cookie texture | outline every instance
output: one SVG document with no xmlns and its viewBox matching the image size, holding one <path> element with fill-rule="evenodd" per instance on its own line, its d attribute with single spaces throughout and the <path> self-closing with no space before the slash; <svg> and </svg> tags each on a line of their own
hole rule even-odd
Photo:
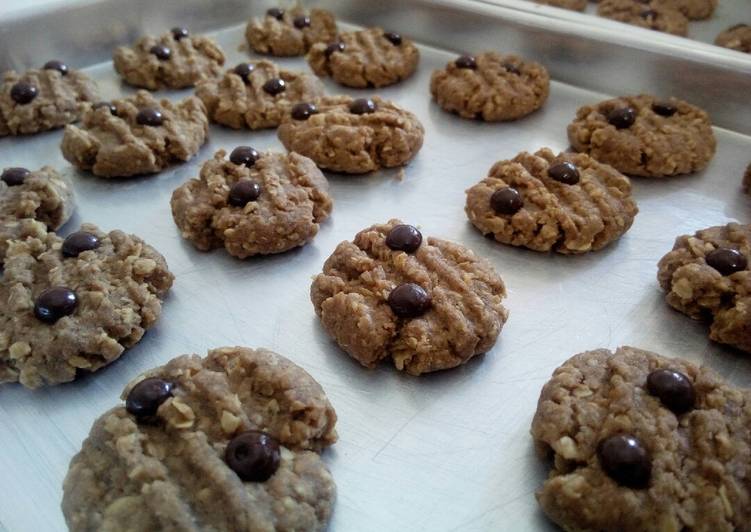
<svg viewBox="0 0 751 532">
<path fill-rule="evenodd" d="M 317 234 L 320 225 L 330 214 L 333 202 L 328 194 L 328 182 L 312 160 L 297 153 L 284 154 L 269 152 L 262 154 L 251 167 L 236 164 L 225 158 L 225 152 L 221 150 L 203 165 L 199 178 L 191 180 L 177 188 L 172 195 L 171 206 L 173 217 L 183 237 L 189 240 L 202 251 L 223 247 L 232 255 L 241 258 L 262 254 L 280 253 L 306 244 Z M 252 182 L 260 185 L 260 196 L 241 206 L 232 203 L 232 189 L 239 182 Z"/>
<path fill-rule="evenodd" d="M 11 70 L 4 73 L 0 87 L 0 137 L 12 135 L 26 135 L 59 128 L 78 120 L 85 107 L 86 102 L 95 102 L 98 98 L 98 91 L 95 83 L 82 72 L 66 68 L 66 75 L 55 69 L 31 69 L 21 74 Z M 25 86 L 26 98 L 13 98 L 14 87 Z"/>
<path fill-rule="evenodd" d="M 159 36 L 146 36 L 137 40 L 133 47 L 118 46 L 113 55 L 113 61 L 116 72 L 130 85 L 151 90 L 166 89 L 180 89 L 194 86 L 199 81 L 216 77 L 221 74 L 225 56 L 216 42 L 207 37 L 186 35 L 176 38 L 173 32 L 167 32 Z"/>
<path fill-rule="evenodd" d="M 411 76 L 416 69 L 419 61 L 419 51 L 412 41 L 394 33 L 386 32 L 380 28 L 370 28 L 364 30 L 342 33 L 337 41 L 321 42 L 311 47 L 307 60 L 312 70 L 319 76 L 329 76 L 341 85 L 354 88 L 383 87 L 397 83 Z M 333 52 L 330 46 L 340 43 Z"/>
<path fill-rule="evenodd" d="M 270 11 L 262 18 L 252 18 L 247 25 L 245 35 L 248 44 L 253 51 L 263 54 L 270 54 L 276 56 L 303 56 L 316 43 L 322 42 L 327 43 L 335 40 L 337 36 L 337 27 L 333 14 L 323 9 L 314 9 L 307 11 L 299 5 L 287 10 L 279 9 Z"/>
<path fill-rule="evenodd" d="M 487 121 L 499 121 L 514 120 L 527 115 L 540 108 L 547 101 L 550 81 L 548 73 L 544 66 L 512 54 L 500 54 L 496 52 L 484 52 L 474 56 L 464 56 L 447 64 L 446 69 L 434 71 L 431 78 L 430 91 L 436 102 L 445 110 L 466 118 L 472 118 Z"/>
<path fill-rule="evenodd" d="M 668 304 L 677 310 L 693 318 L 708 321 L 710 329 L 709 336 L 712 340 L 733 346 L 751 354 L 751 272 L 748 267 L 748 259 L 751 255 L 751 225 L 731 223 L 724 226 L 711 227 L 697 232 L 693 235 L 685 235 L 678 237 L 672 250 L 659 261 L 658 278 L 660 285 L 665 291 Z M 735 259 L 735 266 L 728 267 L 727 261 L 717 262 L 717 250 L 733 250 L 742 256 Z"/>
<path fill-rule="evenodd" d="M 322 273 L 315 277 L 311 287 L 311 299 L 323 327 L 342 349 L 364 366 L 372 368 L 384 360 L 391 360 L 397 369 L 415 375 L 457 367 L 477 355 L 486 352 L 494 345 L 508 314 L 502 303 L 507 293 L 503 281 L 490 264 L 459 244 L 431 237 L 424 238 L 416 249 L 407 252 L 391 248 L 386 242 L 393 229 L 402 224 L 397 219 L 384 224 L 374 225 L 358 233 L 353 242 L 343 241 L 325 262 Z M 421 315 L 409 318 L 397 315 L 392 304 L 392 292 L 405 283 L 416 284 L 424 290 L 431 304 Z"/>
<path fill-rule="evenodd" d="M 336 414 L 319 384 L 306 372 L 287 359 L 268 350 L 229 347 L 210 350 L 207 357 L 182 355 L 138 378 L 126 387 L 123 400 L 143 378 L 159 378 L 171 384 L 171 392 L 150 420 L 142 421 L 120 405 L 103 414 L 94 424 L 79 453 L 72 460 L 63 487 L 62 509 L 69 529 L 74 532 L 95 530 L 124 531 L 174 530 L 179 531 L 317 531 L 325 529 L 335 500 L 335 485 L 318 452 L 336 441 Z M 243 481 L 225 462 L 225 450 L 234 436 L 248 430 L 264 430 L 281 444 L 278 470 L 265 482 Z"/>
<path fill-rule="evenodd" d="M 98 238 L 98 246 L 74 256 L 65 256 L 62 251 L 63 239 L 51 232 L 42 238 L 11 241 L 7 251 L 3 275 L 0 285 L 0 382 L 19 382 L 30 389 L 74 380 L 78 370 L 93 372 L 119 358 L 127 348 L 133 346 L 157 320 L 161 312 L 161 300 L 172 285 L 173 278 L 162 255 L 139 238 L 119 231 L 103 232 L 93 225 L 85 224 L 80 229 Z M 74 310 L 53 323 L 44 322 L 38 316 L 36 307 L 42 293 L 51 287 L 66 287 L 75 293 L 77 303 Z"/>
<path fill-rule="evenodd" d="M 251 62 L 252 69 L 245 79 L 232 70 L 227 71 L 221 79 L 200 82 L 195 93 L 203 102 L 212 121 L 235 129 L 247 128 L 252 129 L 274 128 L 278 126 L 284 115 L 289 113 L 292 106 L 299 102 L 306 102 L 315 100 L 324 94 L 323 84 L 315 76 L 280 69 L 274 64 L 268 61 Z M 283 80 L 282 84 L 277 83 L 271 80 Z M 275 84 L 269 87 L 268 83 Z M 276 92 L 281 87 L 281 92 Z"/>
<path fill-rule="evenodd" d="M 739 24 L 730 27 L 719 34 L 715 40 L 715 44 L 724 47 L 746 53 L 751 53 L 751 25 L 745 24 Z"/>
<path fill-rule="evenodd" d="M 99 177 L 127 177 L 158 172 L 172 164 L 186 161 L 193 157 L 206 140 L 208 133 L 208 120 L 203 103 L 196 97 L 188 97 L 175 104 L 166 99 L 158 100 L 142 89 L 131 97 L 113 101 L 114 113 L 106 106 L 92 107 L 85 111 L 80 126 L 66 126 L 61 145 L 63 156 L 76 167 L 90 171 Z M 154 118 L 154 110 L 162 117 L 158 122 L 142 123 L 138 116 L 143 112 L 150 118 Z"/>
<path fill-rule="evenodd" d="M 688 20 L 683 13 L 668 3 L 655 1 L 645 2 L 638 0 L 602 0 L 598 3 L 597 14 L 603 17 L 644 28 L 686 37 L 688 31 Z"/>
<path fill-rule="evenodd" d="M 705 168 L 714 155 L 716 148 L 716 142 L 709 117 L 705 111 L 682 100 L 674 98 L 662 100 L 650 95 L 638 95 L 615 98 L 578 109 L 575 120 L 568 126 L 568 137 L 572 147 L 577 151 L 587 153 L 600 162 L 609 164 L 625 174 L 648 177 L 663 177 L 696 172 Z M 619 121 L 627 110 L 634 119 L 629 126 Z"/>
<path fill-rule="evenodd" d="M 554 6 L 571 10 L 580 11 L 584 11 L 588 3 L 587 0 L 534 0 L 536 3 Z"/>
<path fill-rule="evenodd" d="M 360 114 L 352 112 L 353 104 L 362 102 L 347 96 L 323 97 L 316 102 L 316 112 L 304 120 L 297 120 L 290 114 L 285 116 L 278 130 L 278 137 L 288 150 L 297 152 L 310 158 L 321 168 L 343 173 L 360 174 L 383 168 L 403 166 L 416 155 L 423 143 L 424 128 L 415 115 L 391 102 L 377 97 L 368 100 L 373 104 L 373 111 Z"/>
</svg>

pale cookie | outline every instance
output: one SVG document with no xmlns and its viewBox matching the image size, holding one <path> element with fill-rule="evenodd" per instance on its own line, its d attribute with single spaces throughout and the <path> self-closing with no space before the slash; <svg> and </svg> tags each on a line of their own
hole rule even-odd
<svg viewBox="0 0 751 532">
<path fill-rule="evenodd" d="M 316 43 L 321 42 L 325 43 L 335 40 L 337 35 L 337 26 L 333 15 L 328 11 L 320 9 L 313 9 L 309 12 L 300 6 L 296 6 L 291 9 L 270 8 L 263 19 L 255 18 L 251 19 L 246 28 L 245 36 L 248 44 L 253 51 L 263 54 L 270 54 L 276 56 L 303 56 Z"/>
<path fill-rule="evenodd" d="M 157 320 L 161 312 L 161 300 L 172 285 L 173 278 L 163 257 L 139 238 L 119 231 L 103 232 L 92 225 L 84 224 L 79 231 L 63 239 L 52 233 L 40 238 L 11 241 L 8 247 L 0 289 L 0 382 L 19 382 L 29 388 L 72 381 L 79 370 L 90 372 L 96 371 L 120 357 L 126 349 L 134 345 Z"/>
<path fill-rule="evenodd" d="M 62 508 L 70 532 L 101 530 L 110 532 L 197 531 L 232 532 L 325 531 L 335 502 L 336 486 L 319 453 L 336 441 L 336 414 L 321 387 L 307 372 L 284 357 L 264 349 L 227 347 L 210 350 L 204 359 L 196 355 L 182 355 L 132 381 L 121 395 L 126 404 L 111 409 L 96 420 L 80 451 L 72 460 L 64 482 Z"/>
<path fill-rule="evenodd" d="M 638 209 L 631 195 L 630 180 L 611 167 L 600 163 L 584 154 L 562 153 L 556 156 L 550 149 L 544 148 L 533 154 L 522 152 L 513 159 L 497 162 L 491 169 L 488 176 L 479 183 L 468 189 L 465 210 L 472 224 L 485 234 L 502 243 L 525 247 L 537 251 L 555 251 L 565 254 L 575 254 L 598 250 L 621 237 L 631 226 Z"/>
<path fill-rule="evenodd" d="M 484 52 L 475 56 L 464 55 L 447 64 L 446 69 L 434 71 L 431 79 L 430 92 L 440 107 L 449 112 L 455 113 L 463 117 L 487 121 L 500 121 L 515 120 L 536 111 L 544 104 L 548 97 L 550 80 L 547 70 L 540 64 L 525 60 L 513 54 L 501 54 L 494 52 Z"/>
<path fill-rule="evenodd" d="M 598 5 L 597 14 L 603 17 L 644 28 L 686 37 L 688 30 L 688 20 L 685 15 L 673 7 L 663 2 L 643 2 L 639 0 L 601 0 Z"/>
<path fill-rule="evenodd" d="M 310 50 L 307 59 L 312 70 L 319 76 L 328 76 L 344 86 L 357 88 L 382 87 L 394 84 L 407 78 L 413 74 L 419 61 L 419 51 L 412 41 L 395 32 L 385 32 L 378 27 L 340 34 L 338 40 L 327 43 L 317 43 Z"/>
<path fill-rule="evenodd" d="M 131 48 L 122 46 L 116 48 L 113 57 L 114 68 L 129 85 L 154 90 L 167 88 L 176 89 L 191 87 L 201 80 L 215 78 L 221 74 L 221 68 L 225 60 L 224 54 L 216 42 L 209 38 L 201 36 L 191 36 L 186 28 L 175 28 L 157 37 L 149 36 L 140 38 Z"/>
<path fill-rule="evenodd" d="M 692 236 L 684 235 L 677 238 L 673 249 L 659 261 L 658 279 L 662 288 L 667 292 L 666 300 L 672 307 L 694 319 L 707 321 L 710 325 L 709 337 L 715 341 L 733 346 L 751 354 L 751 272 L 747 261 L 751 253 L 751 225 L 731 223 L 725 226 L 717 226 L 699 231 Z"/>
<path fill-rule="evenodd" d="M 727 29 L 720 33 L 715 40 L 715 44 L 727 48 L 746 53 L 751 53 L 751 25 L 745 24 L 738 24 Z"/>
<path fill-rule="evenodd" d="M 294 108 L 283 120 L 278 130 L 279 139 L 288 150 L 297 152 L 310 158 L 321 168 L 343 173 L 360 174 L 383 168 L 403 166 L 416 155 L 423 143 L 424 128 L 415 115 L 391 102 L 378 97 L 354 99 L 348 96 L 323 97 L 314 104 L 303 102 Z"/>
<path fill-rule="evenodd" d="M 586 9 L 588 2 L 587 0 L 534 0 L 537 4 L 542 4 L 578 11 L 583 11 Z"/>
<path fill-rule="evenodd" d="M 323 84 L 315 76 L 279 69 L 275 64 L 268 61 L 260 61 L 253 63 L 240 63 L 234 69 L 227 71 L 221 79 L 200 82 L 195 93 L 203 102 L 212 121 L 236 129 L 245 128 L 254 129 L 273 128 L 278 126 L 283 116 L 289 113 L 293 104 L 317 99 L 324 94 Z"/>
<path fill-rule="evenodd" d="M 314 278 L 311 288 L 311 299 L 324 329 L 344 351 L 364 366 L 372 368 L 384 360 L 391 361 L 397 369 L 415 375 L 457 367 L 492 348 L 509 313 L 501 303 L 506 296 L 505 284 L 489 263 L 461 245 L 431 237 L 425 239 L 415 227 L 391 219 L 387 224 L 374 225 L 358 233 L 353 242 L 341 242 L 324 264 L 323 272 Z"/>
<path fill-rule="evenodd" d="M 674 98 L 660 100 L 649 94 L 616 98 L 578 109 L 575 120 L 568 126 L 568 138 L 575 151 L 585 152 L 600 162 L 609 164 L 625 174 L 649 177 L 663 177 L 696 172 L 705 168 L 715 154 L 716 142 L 709 117 L 705 111 L 682 100 Z"/>
<path fill-rule="evenodd" d="M 158 172 L 170 165 L 191 159 L 206 140 L 208 133 L 208 120 L 204 106 L 198 98 L 190 96 L 175 104 L 165 99 L 157 100 L 146 91 L 141 90 L 131 97 L 99 104 L 89 109 L 83 114 L 81 126 L 66 126 L 61 145 L 63 156 L 75 166 L 101 177 L 127 177 Z"/>
<path fill-rule="evenodd" d="M 320 223 L 330 216 L 332 201 L 328 193 L 328 182 L 312 160 L 296 153 L 284 154 L 269 152 L 260 154 L 251 147 L 243 146 L 235 149 L 226 160 L 224 150 L 219 150 L 214 157 L 203 165 L 198 179 L 192 179 L 175 190 L 170 201 L 173 217 L 183 237 L 189 240 L 199 249 L 204 251 L 224 247 L 230 255 L 240 258 L 261 254 L 279 253 L 304 245 L 316 236 Z"/>
</svg>

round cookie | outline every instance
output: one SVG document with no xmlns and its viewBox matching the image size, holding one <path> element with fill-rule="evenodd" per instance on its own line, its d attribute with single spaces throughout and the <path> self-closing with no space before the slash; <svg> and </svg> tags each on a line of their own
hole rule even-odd
<svg viewBox="0 0 751 532">
<path fill-rule="evenodd" d="M 116 72 L 130 85 L 151 90 L 167 89 L 180 89 L 194 86 L 199 81 L 219 76 L 225 60 L 224 54 L 216 42 L 204 36 L 191 36 L 186 28 L 175 28 L 157 37 L 147 36 L 138 39 L 132 48 L 122 46 L 117 47 L 113 55 L 113 61 Z"/>
<path fill-rule="evenodd" d="M 10 241 L 5 260 L 4 273 L 0 283 L 0 382 L 19 382 L 29 388 L 72 381 L 79 370 L 93 372 L 118 359 L 127 348 L 133 346 L 157 320 L 161 312 L 161 300 L 172 285 L 173 278 L 163 257 L 139 238 L 119 231 L 103 232 L 93 225 L 83 224 L 80 231 L 63 239 L 50 232 L 43 238 Z"/>
<path fill-rule="evenodd" d="M 294 108 L 283 120 L 278 129 L 278 137 L 286 148 L 311 158 L 320 168 L 351 174 L 360 174 L 383 168 L 403 166 L 416 155 L 423 143 L 424 128 L 415 115 L 391 102 L 378 97 L 354 99 L 348 96 L 323 97 L 312 104 L 302 103 L 299 109 L 305 108 L 308 112 L 298 113 Z"/>
<path fill-rule="evenodd" d="M 270 54 L 276 56 L 302 56 L 316 43 L 322 42 L 326 43 L 335 40 L 337 36 L 337 27 L 333 14 L 323 9 L 313 9 L 309 11 L 297 5 L 290 9 L 270 8 L 263 19 L 255 18 L 251 19 L 246 28 L 245 36 L 248 44 L 253 51 L 263 54 Z"/>
<path fill-rule="evenodd" d="M 584 11 L 586 8 L 588 3 L 587 0 L 534 0 L 537 4 L 542 4 L 578 11 Z"/>
<path fill-rule="evenodd" d="M 166 99 L 158 100 L 145 91 L 140 90 L 133 96 L 111 102 L 103 102 L 89 108 L 83 115 L 81 126 L 66 126 L 61 145 L 63 156 L 75 166 L 101 177 L 128 177 L 158 172 L 174 163 L 186 161 L 193 157 L 206 140 L 208 133 L 208 120 L 204 106 L 198 98 L 190 96 L 175 104 Z"/>
<path fill-rule="evenodd" d="M 709 117 L 703 110 L 684 101 L 674 98 L 660 100 L 649 94 L 616 98 L 578 109 L 575 120 L 568 126 L 568 137 L 572 147 L 577 151 L 587 153 L 600 162 L 609 164 L 625 174 L 648 177 L 663 177 L 696 172 L 705 168 L 714 155 L 716 144 Z"/>
<path fill-rule="evenodd" d="M 268 61 L 259 61 L 254 63 L 242 63 L 227 71 L 221 79 L 203 81 L 198 84 L 196 95 L 203 101 L 211 120 L 220 124 L 237 129 L 244 128 L 254 129 L 273 128 L 278 126 L 283 116 L 289 112 L 293 104 L 306 101 L 312 101 L 322 96 L 324 92 L 323 84 L 314 76 L 280 69 L 274 64 Z"/>
<path fill-rule="evenodd" d="M 745 24 L 738 24 L 728 28 L 720 33 L 715 40 L 715 44 L 727 48 L 746 53 L 751 53 L 751 25 Z"/>
<path fill-rule="evenodd" d="M 585 154 L 562 153 L 556 156 L 550 149 L 544 148 L 533 154 L 522 152 L 513 159 L 497 162 L 482 181 L 467 190 L 465 212 L 474 226 L 499 242 L 545 252 L 552 250 L 565 254 L 575 254 L 598 250 L 621 237 L 631 226 L 638 209 L 631 195 L 630 180 L 611 167 L 600 163 Z"/>
<path fill-rule="evenodd" d="M 686 16 L 689 20 L 703 20 L 711 17 L 717 6 L 719 0 L 659 0 L 662 2 L 676 9 Z"/>
<path fill-rule="evenodd" d="M 686 37 L 688 31 L 688 20 L 685 15 L 670 5 L 660 1 L 643 2 L 639 0 L 603 0 L 598 3 L 597 14 L 600 16 L 644 28 Z"/>
<path fill-rule="evenodd" d="M 718 226 L 698 231 L 693 236 L 685 235 L 678 237 L 672 250 L 659 261 L 658 281 L 667 294 L 666 299 L 669 305 L 694 319 L 710 322 L 709 338 L 717 342 L 730 345 L 751 354 L 751 271 L 748 263 L 751 256 L 751 225 L 731 223 L 724 226 Z"/>
<path fill-rule="evenodd" d="M 325 531 L 333 509 L 336 491 L 334 481 L 318 453 L 336 441 L 336 414 L 319 384 L 305 371 L 287 359 L 268 350 L 228 347 L 210 350 L 206 358 L 184 354 L 132 381 L 122 394 L 125 404 L 111 409 L 96 420 L 79 453 L 72 459 L 63 487 L 62 509 L 70 532 L 96 530 L 142 532 L 159 530 L 266 531 Z"/>
<path fill-rule="evenodd" d="M 380 28 L 371 28 L 352 32 L 342 33 L 337 39 L 313 45 L 307 57 L 311 69 L 319 76 L 329 76 L 341 85 L 357 88 L 382 87 L 394 84 L 407 78 L 413 74 L 419 61 L 419 51 L 412 41 L 392 32 L 385 32 Z"/>
<path fill-rule="evenodd" d="M 506 291 L 503 281 L 489 263 L 461 245 L 432 237 L 424 238 L 418 229 L 391 219 L 387 224 L 374 225 L 358 233 L 353 242 L 341 242 L 324 264 L 323 272 L 315 277 L 311 287 L 311 299 L 324 329 L 344 351 L 364 366 L 372 368 L 383 360 L 391 360 L 397 369 L 415 375 L 457 367 L 492 348 L 509 314 L 502 304 Z"/>
<path fill-rule="evenodd" d="M 484 52 L 475 56 L 462 56 L 447 64 L 446 69 L 434 71 L 431 78 L 430 91 L 437 103 L 445 110 L 466 118 L 472 118 L 491 122 L 498 121 L 516 120 L 537 110 L 544 104 L 548 97 L 550 81 L 547 69 L 538 63 L 525 61 L 521 57 L 511 54 L 504 55 L 494 52 Z"/>
<path fill-rule="evenodd" d="M 543 387 L 531 430 L 539 456 L 549 459 L 552 471 L 536 495 L 540 506 L 550 519 L 566 530 L 672 531 L 689 530 L 746 530 L 751 519 L 751 439 L 748 428 L 751 421 L 751 392 L 733 388 L 712 371 L 677 358 L 672 359 L 631 347 L 620 347 L 613 353 L 604 349 L 581 353 L 569 359 L 553 373 L 552 379 Z"/>
<path fill-rule="evenodd" d="M 175 190 L 170 201 L 173 217 L 183 237 L 189 240 L 202 251 L 223 247 L 233 256 L 240 258 L 261 254 L 280 253 L 306 244 L 317 234 L 320 223 L 327 219 L 332 209 L 332 201 L 328 193 L 328 183 L 313 161 L 297 153 L 282 154 L 270 152 L 260 154 L 250 147 L 238 147 L 226 160 L 224 150 L 219 150 L 214 157 L 203 165 L 198 179 L 192 179 Z"/>
</svg>

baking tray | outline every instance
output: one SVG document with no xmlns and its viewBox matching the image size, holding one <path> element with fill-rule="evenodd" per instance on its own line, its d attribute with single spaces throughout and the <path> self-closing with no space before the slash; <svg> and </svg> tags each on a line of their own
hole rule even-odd
<svg viewBox="0 0 751 532">
<path fill-rule="evenodd" d="M 96 417 L 116 403 L 125 382 L 181 353 L 205 353 L 208 348 L 234 344 L 269 347 L 299 363 L 323 385 L 339 415 L 339 442 L 323 455 L 337 482 L 339 495 L 330 531 L 433 530 L 552 530 L 532 495 L 547 475 L 546 466 L 537 460 L 528 431 L 541 386 L 564 359 L 583 350 L 629 344 L 707 364 L 738 385 L 751 385 L 751 359 L 707 340 L 705 327 L 668 308 L 656 282 L 656 264 L 678 235 L 734 220 L 749 222 L 751 199 L 740 192 L 740 177 L 751 156 L 747 96 L 751 80 L 741 64 L 726 58 L 713 63 L 689 50 L 671 55 L 574 24 L 508 8 L 464 1 L 318 1 L 348 23 L 384 26 L 422 42 L 420 66 L 416 75 L 399 85 L 376 91 L 415 112 L 427 129 L 424 146 L 401 179 L 397 170 L 356 177 L 328 174 L 336 206 L 313 243 L 283 255 L 239 261 L 222 252 L 200 253 L 180 237 L 169 212 L 169 196 L 217 149 L 249 143 L 259 149 L 282 149 L 273 131 L 239 132 L 212 126 L 210 140 L 193 161 L 150 177 L 111 182 L 73 171 L 58 152 L 61 131 L 20 139 L 0 139 L 1 165 L 53 166 L 72 174 L 80 207 L 61 233 L 66 234 L 85 221 L 138 234 L 164 254 L 177 278 L 158 323 L 135 348 L 109 367 L 77 382 L 32 392 L 10 384 L 0 388 L 0 530 L 65 530 L 59 505 L 67 467 Z M 542 254 L 493 243 L 471 227 L 464 214 L 464 190 L 485 176 L 493 161 L 544 146 L 561 151 L 568 147 L 565 129 L 578 107 L 616 93 L 644 90 L 679 94 L 708 107 L 717 125 L 718 153 L 704 173 L 662 180 L 634 179 L 634 193 L 641 210 L 631 230 L 615 245 L 583 257 Z M 347 357 L 322 331 L 307 295 L 311 279 L 337 244 L 369 225 L 395 216 L 420 226 L 424 233 L 461 242 L 492 262 L 508 284 L 510 317 L 493 351 L 456 370 L 416 378 L 400 374 L 387 365 L 369 372 Z M 36 11 L 0 22 L 2 66 L 39 64 L 54 56 L 80 66 L 107 59 L 114 44 L 179 24 L 211 32 L 227 52 L 229 66 L 248 58 L 238 22 L 271 6 L 270 2 L 112 1 L 70 3 L 55 11 Z M 446 114 L 429 100 L 429 75 L 461 52 L 488 48 L 515 51 L 546 63 L 554 78 L 548 103 L 540 112 L 513 124 L 482 124 Z M 109 62 L 88 67 L 106 97 L 132 92 L 120 84 Z M 303 58 L 278 60 L 286 68 L 307 69 Z M 343 89 L 326 80 L 328 91 L 363 95 L 369 92 Z M 190 92 L 168 93 L 176 99 Z"/>
</svg>

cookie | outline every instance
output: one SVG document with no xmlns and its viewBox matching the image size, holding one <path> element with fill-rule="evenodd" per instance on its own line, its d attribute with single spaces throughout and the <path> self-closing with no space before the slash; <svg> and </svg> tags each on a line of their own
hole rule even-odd
<svg viewBox="0 0 751 532">
<path fill-rule="evenodd" d="M 337 35 L 337 27 L 333 14 L 323 9 L 313 9 L 308 11 L 300 6 L 296 6 L 290 9 L 270 8 L 263 19 L 255 18 L 251 19 L 246 28 L 245 36 L 248 44 L 253 51 L 263 54 L 270 54 L 276 56 L 303 56 L 316 43 L 322 42 L 327 43 L 335 40 Z"/>
<path fill-rule="evenodd" d="M 751 271 L 747 262 L 751 254 L 751 225 L 731 223 L 724 226 L 718 226 L 698 231 L 693 236 L 685 235 L 678 237 L 672 250 L 660 260 L 658 278 L 660 285 L 667 293 L 666 299 L 669 305 L 692 318 L 708 321 L 710 328 L 709 338 L 717 342 L 730 345 L 751 354 Z"/>
<path fill-rule="evenodd" d="M 750 162 L 748 166 L 746 169 L 743 179 L 743 189 L 744 189 L 746 193 L 750 193 L 751 195 L 751 164 Z"/>
<path fill-rule="evenodd" d="M 285 117 L 278 129 L 278 137 L 288 150 L 297 152 L 310 158 L 321 168 L 351 174 L 360 174 L 383 168 L 403 166 L 416 155 L 423 143 L 424 128 L 415 115 L 391 102 L 378 97 L 354 99 L 348 96 L 323 97 L 314 103 L 302 102 Z"/>
<path fill-rule="evenodd" d="M 489 263 L 461 245 L 432 237 L 424 238 L 418 229 L 391 219 L 387 224 L 374 225 L 358 233 L 353 242 L 341 242 L 324 264 L 323 272 L 314 278 L 311 288 L 311 299 L 324 329 L 343 350 L 365 367 L 373 368 L 383 360 L 391 360 L 397 369 L 415 375 L 457 367 L 492 348 L 509 314 L 501 302 L 506 296 L 505 284 Z"/>
<path fill-rule="evenodd" d="M 638 209 L 631 195 L 630 180 L 608 165 L 602 164 L 584 154 L 561 153 L 556 156 L 550 149 L 544 148 L 533 154 L 522 152 L 513 159 L 497 162 L 482 181 L 467 190 L 465 211 L 472 224 L 484 234 L 492 237 L 499 242 L 545 252 L 552 250 L 565 254 L 575 254 L 598 250 L 621 237 L 631 226 Z"/>
<path fill-rule="evenodd" d="M 240 531 L 325 531 L 332 511 L 336 492 L 334 481 L 318 453 L 336 441 L 336 414 L 319 384 L 304 370 L 287 359 L 268 350 L 229 347 L 210 350 L 206 358 L 184 354 L 132 381 L 121 395 L 126 403 L 110 410 L 96 420 L 79 453 L 72 459 L 63 487 L 62 509 L 69 529 L 73 532 L 96 530 L 123 531 L 185 530 Z"/>
<path fill-rule="evenodd" d="M 20 74 L 12 70 L 4 73 L 0 89 L 0 137 L 12 135 L 27 135 L 59 128 L 78 120 L 85 107 L 85 102 L 95 102 L 98 98 L 96 84 L 82 72 L 70 68 L 65 64 L 56 60 L 51 60 L 41 69 L 32 69 Z"/>
<path fill-rule="evenodd" d="M 662 100 L 650 95 L 640 95 L 615 98 L 578 109 L 575 120 L 568 126 L 568 137 L 572 147 L 577 151 L 587 153 L 600 162 L 609 164 L 625 174 L 648 177 L 663 177 L 696 172 L 705 168 L 714 155 L 716 144 L 709 117 L 703 110 L 677 98 Z"/>
<path fill-rule="evenodd" d="M 380 28 L 372 28 L 351 32 L 343 33 L 335 40 L 315 44 L 311 48 L 307 58 L 310 67 L 318 76 L 329 76 L 341 85 L 354 88 L 383 87 L 400 82 L 413 74 L 419 61 L 419 51 L 412 41 L 395 32 L 385 32 Z"/>
<path fill-rule="evenodd" d="M 186 161 L 194 156 L 207 139 L 208 131 L 208 120 L 204 106 L 198 98 L 190 96 L 175 104 L 166 99 L 158 100 L 142 89 L 133 96 L 111 102 L 103 102 L 88 109 L 83 115 L 81 126 L 66 126 L 61 145 L 63 156 L 75 166 L 101 177 L 127 177 L 158 172 L 171 164 Z"/>
<path fill-rule="evenodd" d="M 537 4 L 542 4 L 578 11 L 583 11 L 586 9 L 588 2 L 587 0 L 534 0 Z"/>
<path fill-rule="evenodd" d="M 317 233 L 320 225 L 330 214 L 332 207 L 326 179 L 313 161 L 297 153 L 283 154 L 271 152 L 260 154 L 251 147 L 245 146 L 234 149 L 227 160 L 225 150 L 219 150 L 214 157 L 203 165 L 198 179 L 192 179 L 175 190 L 170 201 L 173 217 L 183 237 L 189 240 L 201 251 L 223 247 L 234 257 L 243 258 L 255 255 L 279 253 L 307 244 Z"/>
<path fill-rule="evenodd" d="M 751 25 L 745 24 L 737 24 L 721 32 L 715 40 L 715 44 L 727 48 L 746 53 L 751 53 Z"/>
<path fill-rule="evenodd" d="M 201 80 L 213 78 L 221 75 L 221 68 L 225 60 L 224 54 L 216 42 L 209 38 L 201 36 L 191 36 L 187 29 L 178 27 L 157 37 L 147 36 L 138 39 L 132 48 L 123 46 L 117 47 L 113 55 L 113 61 L 116 72 L 130 85 L 151 90 L 166 89 L 178 89 L 191 87 Z"/>
<path fill-rule="evenodd" d="M 306 101 L 312 101 L 322 96 L 324 92 L 323 85 L 315 76 L 280 69 L 268 60 L 253 63 L 242 63 L 227 72 L 220 80 L 209 80 L 199 83 L 196 93 L 206 107 L 210 119 L 217 123 L 237 129 L 245 128 L 254 129 L 273 128 L 278 126 L 284 114 L 289 113 L 293 104 Z"/>
<path fill-rule="evenodd" d="M 603 17 L 644 28 L 686 37 L 688 30 L 688 19 L 679 11 L 664 2 L 643 2 L 639 0 L 601 0 L 598 5 L 597 14 Z"/>
<path fill-rule="evenodd" d="M 703 20 L 711 17 L 717 6 L 719 0 L 659 0 L 659 2 L 666 4 L 682 13 L 690 20 Z"/>
<path fill-rule="evenodd" d="M 441 108 L 459 116 L 492 122 L 499 121 L 515 120 L 538 110 L 547 100 L 550 82 L 548 73 L 544 66 L 512 54 L 501 54 L 494 52 L 484 52 L 475 56 L 464 55 L 447 64 L 446 69 L 434 71 L 431 78 L 430 90 L 433 97 Z"/>
<path fill-rule="evenodd" d="M 43 238 L 29 238 L 9 242 L 3 275 L 0 284 L 0 382 L 19 382 L 29 388 L 72 381 L 79 370 L 90 372 L 96 371 L 120 357 L 126 349 L 134 345 L 157 320 L 161 312 L 161 300 L 172 285 L 173 278 L 162 255 L 138 237 L 118 231 L 102 232 L 95 225 L 86 224 L 64 239 L 50 232 Z"/>
</svg>

